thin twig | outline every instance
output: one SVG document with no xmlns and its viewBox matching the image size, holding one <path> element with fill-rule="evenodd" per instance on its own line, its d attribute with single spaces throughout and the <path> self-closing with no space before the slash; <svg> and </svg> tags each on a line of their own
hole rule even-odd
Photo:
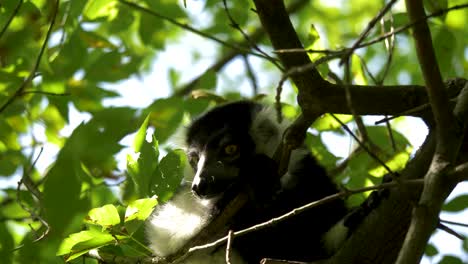
<svg viewBox="0 0 468 264">
<path fill-rule="evenodd" d="M 449 8 L 438 11 L 428 15 L 423 19 L 407 24 L 396 29 L 388 32 L 374 39 L 367 42 L 361 43 L 355 47 L 355 50 L 367 47 L 391 37 L 395 35 L 403 32 L 414 26 L 414 25 L 430 18 L 441 16 L 451 11 L 468 8 L 468 4 L 459 4 L 461 5 L 456 5 Z M 323 53 L 327 55 L 334 54 L 341 54 L 349 52 L 350 48 L 346 48 L 338 50 L 329 50 L 325 49 L 321 50 L 308 49 L 298 48 L 293 49 L 278 49 L 273 52 L 280 53 L 305 53 L 303 52 L 312 53 Z"/>
<path fill-rule="evenodd" d="M 440 229 L 450 234 L 463 241 L 467 238 L 465 236 L 460 234 L 451 228 L 439 222 L 438 227 Z"/>
<path fill-rule="evenodd" d="M 257 79 L 252 67 L 250 63 L 247 55 L 244 54 L 242 55 L 248 78 L 250 81 L 252 88 L 254 96 L 256 96 L 258 93 L 258 88 Z"/>
<path fill-rule="evenodd" d="M 430 108 L 430 104 L 429 103 L 425 103 L 421 105 L 407 110 L 395 115 L 386 117 L 377 121 L 374 122 L 375 126 L 376 125 L 393 120 L 394 119 L 403 116 L 407 116 Z M 455 97 L 450 99 L 450 102 L 456 102 L 457 100 L 457 98 Z"/>
<path fill-rule="evenodd" d="M 231 264 L 230 257 L 231 248 L 231 244 L 233 239 L 233 231 L 231 230 L 229 230 L 227 237 L 226 254 L 226 264 Z"/>
<path fill-rule="evenodd" d="M 325 56 L 320 58 L 315 61 L 302 66 L 294 67 L 293 67 L 282 75 L 281 79 L 280 79 L 276 88 L 276 93 L 275 100 L 277 104 L 277 110 L 281 108 L 279 104 L 281 96 L 282 90 L 283 85 L 290 76 L 301 74 L 315 68 L 319 65 L 326 62 L 330 61 L 339 57 L 343 53 L 337 53 L 329 56 Z M 281 124 L 282 119 L 280 110 L 277 113 L 277 117 L 279 123 L 280 121 Z"/>
<path fill-rule="evenodd" d="M 381 20 L 381 19 L 391 8 L 397 1 L 398 0 L 392 0 L 386 4 L 382 10 L 368 23 L 367 28 L 363 31 L 358 39 L 352 46 L 348 51 L 345 56 L 341 59 L 340 64 L 341 65 L 347 61 L 351 55 L 363 41 L 365 37 L 369 34 L 370 30 L 374 27 L 376 23 Z"/>
<path fill-rule="evenodd" d="M 465 162 L 465 163 L 458 165 L 454 168 L 452 170 L 448 175 L 452 181 L 457 182 L 467 181 L 468 179 L 468 162 Z"/>
<path fill-rule="evenodd" d="M 39 203 L 41 202 L 41 193 L 34 191 L 38 189 L 32 187 L 35 185 L 30 185 L 28 179 L 30 180 L 29 175 L 40 156 L 42 152 L 42 147 L 39 154 L 32 164 L 30 168 L 24 172 L 22 179 L 18 182 L 17 191 L 17 199 L 18 203 L 25 211 L 29 212 L 32 218 L 38 220 L 42 223 L 46 230 L 37 238 L 32 242 L 36 242 L 41 240 L 47 236 L 50 230 L 49 224 L 32 210 L 30 210 L 21 202 L 20 189 L 23 182 L 30 192 L 37 198 Z M 39 66 L 41 59 L 46 47 L 52 31 L 53 27 L 55 23 L 59 8 L 60 0 L 56 0 L 53 12 L 52 19 L 47 32 L 46 37 L 42 46 L 34 67 L 27 78 L 20 87 L 15 93 L 14 96 L 9 99 L 6 104 L 3 105 L 0 111 L 1 112 L 19 96 L 28 83 L 32 81 Z M 17 250 L 24 245 L 21 245 L 13 250 Z"/>
<path fill-rule="evenodd" d="M 36 71 L 38 70 L 40 63 L 41 60 L 51 34 L 55 23 L 58 11 L 59 5 L 59 0 L 57 0 L 56 3 L 51 22 L 48 29 L 43 45 L 42 45 L 34 66 L 26 79 L 25 79 L 21 85 L 16 91 L 0 108 L 0 113 L 1 113 L 20 96 L 27 85 L 33 80 L 36 75 Z"/>
<path fill-rule="evenodd" d="M 360 188 L 352 190 L 344 190 L 338 193 L 328 196 L 295 209 L 289 212 L 278 217 L 273 218 L 267 221 L 245 229 L 239 231 L 233 232 L 232 237 L 237 237 L 272 226 L 291 217 L 292 217 L 312 208 L 340 199 L 356 194 L 370 191 L 384 189 L 400 187 L 401 184 L 406 185 L 413 185 L 420 186 L 425 183 L 423 179 L 416 179 L 414 180 L 409 180 L 397 182 L 382 183 L 378 185 Z M 219 246 L 226 242 L 228 239 L 228 235 L 213 242 L 198 246 L 193 247 L 189 249 L 187 253 L 191 254 L 193 252 Z"/>
<path fill-rule="evenodd" d="M 51 96 L 68 96 L 72 94 L 68 92 L 62 93 L 57 93 L 44 91 L 36 90 L 25 90 L 27 91 L 23 91 L 20 95 L 32 94 L 41 94 Z"/>
<path fill-rule="evenodd" d="M 349 86 L 352 83 L 351 78 L 350 62 L 348 58 L 344 63 L 345 72 L 344 77 L 344 85 L 343 85 L 345 92 L 345 97 L 348 109 L 349 109 L 353 117 L 356 124 L 361 137 L 362 141 L 360 142 L 369 144 L 371 143 L 365 126 L 362 120 L 362 119 L 357 113 L 353 105 L 353 103 Z"/>
<path fill-rule="evenodd" d="M 242 47 L 220 39 L 215 37 L 214 36 L 194 28 L 185 24 L 179 22 L 172 18 L 159 13 L 158 12 L 139 5 L 134 3 L 123 0 L 119 0 L 119 2 L 130 7 L 148 14 L 153 16 L 164 20 L 179 27 L 191 32 L 195 34 L 214 41 L 227 47 L 237 50 L 242 51 L 242 53 L 246 53 L 269 60 L 271 60 L 271 56 L 265 56 L 259 53 L 253 52 L 247 47 Z"/>
<path fill-rule="evenodd" d="M 342 127 L 347 131 L 359 145 L 362 149 L 363 149 L 375 160 L 389 172 L 392 176 L 392 178 L 397 179 L 397 178 L 394 172 L 375 154 L 364 144 L 360 141 L 357 137 L 349 128 L 349 127 L 340 120 L 333 114 L 329 114 L 338 122 L 339 122 Z"/>
<path fill-rule="evenodd" d="M 231 14 L 227 5 L 227 1 L 223 0 L 224 9 L 227 15 L 232 27 L 239 31 L 245 40 L 249 43 L 250 47 L 257 51 L 261 54 L 266 58 L 269 58 L 269 62 L 270 60 L 276 66 L 281 69 L 282 67 L 277 61 L 268 54 L 261 49 L 259 47 L 249 36 L 246 32 L 244 32 L 240 26 L 234 19 Z"/>
<path fill-rule="evenodd" d="M 31 194 L 36 197 L 39 201 L 39 203 L 42 199 L 42 196 L 36 185 L 32 181 L 30 175 L 43 152 L 43 147 L 41 147 L 37 156 L 28 169 L 24 172 L 23 176 L 18 184 L 21 185 L 21 183 L 23 183 Z M 33 156 L 32 154 L 31 157 Z"/>
<path fill-rule="evenodd" d="M 216 62 L 210 66 L 201 74 L 197 77 L 193 79 L 178 89 L 176 89 L 175 96 L 184 96 L 189 94 L 192 90 L 196 88 L 197 83 L 200 81 L 201 77 L 208 72 L 212 71 L 217 72 L 221 70 L 226 64 L 236 57 L 243 53 L 236 50 L 231 50 L 224 54 L 222 58 L 221 58 Z M 296 1 L 290 5 L 287 9 L 288 13 L 294 13 L 309 2 L 306 0 L 302 0 L 300 1 Z M 255 29 L 251 35 L 250 34 L 250 39 L 255 42 L 257 42 L 262 39 L 265 34 L 264 28 L 258 27 L 260 28 Z M 249 45 L 245 40 L 242 44 L 246 46 Z M 280 70 L 284 72 L 284 68 L 280 65 L 281 66 Z"/>
<path fill-rule="evenodd" d="M 361 48 L 372 45 L 396 34 L 398 34 L 412 27 L 416 24 L 426 20 L 430 18 L 441 16 L 451 11 L 461 9 L 468 8 L 468 4 L 462 4 L 460 5 L 456 5 L 449 8 L 438 11 L 428 15 L 423 18 L 416 20 L 418 21 L 411 22 L 394 30 L 380 36 L 375 39 L 368 42 L 363 43 L 359 46 L 356 48 Z"/>
<path fill-rule="evenodd" d="M 0 32 L 0 38 L 1 38 L 8 28 L 12 21 L 19 11 L 19 10 L 23 3 L 23 0 L 19 0 L 19 1 L 12 13 L 8 18 L 5 24 Z"/>
<path fill-rule="evenodd" d="M 441 219 L 439 219 L 440 222 L 452 225 L 462 226 L 463 227 L 467 227 L 468 229 L 468 224 L 457 222 L 450 221 Z"/>
</svg>

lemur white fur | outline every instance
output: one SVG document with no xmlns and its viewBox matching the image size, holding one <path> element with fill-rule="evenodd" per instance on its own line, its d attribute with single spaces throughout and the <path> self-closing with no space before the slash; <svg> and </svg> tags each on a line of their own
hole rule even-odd
<svg viewBox="0 0 468 264">
<path fill-rule="evenodd" d="M 150 217 L 146 224 L 146 234 L 149 241 L 151 250 L 159 257 L 166 257 L 177 252 L 192 238 L 200 232 L 211 220 L 210 209 L 213 201 L 199 198 L 192 194 L 191 189 L 189 184 L 184 184 L 174 197 L 167 203 L 156 208 Z M 253 140 L 256 144 L 256 152 L 264 154 L 271 158 L 274 154 L 282 138 L 283 133 L 287 126 L 286 121 L 279 125 L 276 121 L 275 111 L 270 108 L 265 108 L 255 115 L 250 130 L 250 134 Z M 196 263 L 225 263 L 225 250 L 222 249 L 212 254 L 197 254 L 186 259 L 183 263 L 195 264 Z M 200 170 L 204 165 L 204 157 L 202 153 L 199 159 L 195 176 L 193 172 L 186 173 L 184 180 L 185 183 L 196 182 Z M 300 148 L 291 153 L 289 168 L 294 167 L 301 156 L 305 155 L 309 152 L 304 148 Z M 290 175 L 287 173 L 281 177 L 281 184 L 286 190 L 295 184 L 290 182 Z M 231 262 L 235 264 L 246 263 L 233 251 Z M 324 243 L 334 248 L 337 246 L 331 242 Z M 333 239 L 333 235 L 328 237 Z"/>
<path fill-rule="evenodd" d="M 204 228 L 209 218 L 209 210 L 206 210 L 210 203 L 194 196 L 191 192 L 190 188 L 183 187 L 179 195 L 174 196 L 174 199 L 156 209 L 151 216 L 146 226 L 147 237 L 150 238 L 150 247 L 155 254 L 162 257 L 165 257 L 175 252 L 183 246 L 187 241 Z"/>
</svg>

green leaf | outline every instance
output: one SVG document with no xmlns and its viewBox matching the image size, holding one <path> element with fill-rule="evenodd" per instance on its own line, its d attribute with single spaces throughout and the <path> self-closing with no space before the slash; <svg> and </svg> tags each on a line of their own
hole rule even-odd
<svg viewBox="0 0 468 264">
<path fill-rule="evenodd" d="M 64 28 L 65 28 L 67 32 L 72 32 L 77 28 L 79 24 L 79 20 L 88 1 L 84 0 L 75 0 L 69 2 L 69 8 L 67 13 L 66 20 L 64 24 Z"/>
<path fill-rule="evenodd" d="M 438 64 L 439 62 L 439 67 L 444 78 L 447 78 L 456 74 L 454 71 L 454 57 L 459 56 L 456 52 L 456 45 L 457 41 L 456 37 L 453 32 L 449 28 L 445 26 L 441 26 L 438 30 L 434 30 L 433 36 L 434 49 L 436 53 Z"/>
<path fill-rule="evenodd" d="M 439 263 L 440 264 L 463 264 L 464 262 L 458 257 L 449 255 L 445 255 Z"/>
<path fill-rule="evenodd" d="M 148 198 L 136 200 L 130 203 L 127 208 L 125 214 L 125 225 L 126 229 L 129 234 L 134 234 L 143 224 L 146 219 L 150 215 L 154 208 L 158 203 L 156 198 Z"/>
<path fill-rule="evenodd" d="M 173 90 L 178 87 L 179 83 L 181 77 L 179 72 L 174 69 L 170 68 L 172 69 L 169 69 L 169 83 L 171 87 L 172 91 Z"/>
<path fill-rule="evenodd" d="M 64 260 L 68 261 L 72 260 L 90 251 L 90 250 L 97 249 L 101 247 L 115 243 L 122 240 L 125 240 L 129 237 L 118 235 L 111 235 L 111 234 L 92 229 L 91 230 L 81 231 L 81 232 L 72 234 L 65 239 L 60 246 L 57 255 L 66 255 Z"/>
<path fill-rule="evenodd" d="M 432 244 L 428 244 L 426 247 L 425 251 L 425 255 L 429 257 L 432 257 L 438 254 L 439 253 L 436 247 Z"/>
<path fill-rule="evenodd" d="M 204 112 L 208 107 L 210 103 L 210 100 L 206 98 L 187 98 L 184 103 L 184 110 L 193 116 L 197 116 Z"/>
<path fill-rule="evenodd" d="M 92 0 L 94 1 L 89 1 L 85 8 L 84 13 L 85 17 L 88 19 L 93 20 L 102 17 L 115 16 L 117 11 L 116 6 L 118 1 L 114 0 Z"/>
<path fill-rule="evenodd" d="M 397 28 L 402 27 L 408 25 L 410 21 L 407 13 L 405 12 L 399 12 L 401 13 L 397 13 L 393 14 L 394 24 L 395 28 Z M 401 33 L 405 34 L 405 31 Z"/>
<path fill-rule="evenodd" d="M 208 71 L 203 74 L 197 84 L 197 88 L 199 89 L 206 90 L 212 90 L 216 88 L 217 78 L 217 73 L 214 71 Z"/>
<path fill-rule="evenodd" d="M 184 169 L 186 162 L 186 158 L 185 153 L 181 150 L 175 150 L 170 152 L 161 160 L 159 168 L 160 168 L 155 175 L 152 176 L 153 182 L 151 186 L 151 193 L 157 195 L 159 203 L 163 203 L 169 199 L 172 195 L 174 191 L 178 188 L 182 179 L 184 175 Z"/>
<path fill-rule="evenodd" d="M 100 52 L 96 54 L 97 58 L 85 68 L 86 72 L 85 78 L 91 81 L 96 83 L 105 81 L 110 82 L 114 82 L 125 79 L 130 77 L 131 74 L 138 71 L 138 66 L 142 59 L 143 58 L 136 55 L 129 58 L 125 54 L 120 52 L 117 50 L 111 50 L 113 51 L 102 53 L 104 52 Z"/>
<path fill-rule="evenodd" d="M 359 85 L 368 85 L 367 75 L 364 71 L 364 66 L 362 65 L 363 61 L 359 58 L 359 56 L 355 54 L 353 54 L 351 58 L 351 73 L 353 77 L 353 82 L 354 82 Z"/>
<path fill-rule="evenodd" d="M 394 155 L 402 151 L 406 151 L 407 147 L 409 147 L 409 142 L 404 135 L 395 130 L 392 130 L 392 136 L 396 146 L 396 152 L 392 149 L 391 140 L 389 132 L 387 128 L 383 126 L 366 126 L 366 130 L 372 143 L 376 144 L 379 148 L 385 152 L 385 153 Z"/>
<path fill-rule="evenodd" d="M 399 171 L 403 169 L 409 160 L 410 156 L 410 151 L 404 151 L 395 155 L 384 163 L 393 171 Z M 369 170 L 369 174 L 376 177 L 381 177 L 388 173 L 388 170 L 383 166 L 380 165 L 375 168 Z"/>
<path fill-rule="evenodd" d="M 146 218 L 150 215 L 153 210 L 153 209 L 157 204 L 158 203 L 156 198 L 146 198 L 144 199 L 139 199 L 132 202 L 128 205 L 125 214 L 125 222 L 130 221 L 135 219 L 142 220 L 146 220 Z"/>
<path fill-rule="evenodd" d="M 454 198 L 443 206 L 442 210 L 450 212 L 458 212 L 463 210 L 467 208 L 468 206 L 468 195 L 466 194 L 462 195 L 461 195 Z"/>
<path fill-rule="evenodd" d="M 111 204 L 109 204 L 98 208 L 94 208 L 89 212 L 87 217 L 86 220 L 91 223 L 94 224 L 99 225 L 106 229 L 113 226 L 120 224 L 120 217 L 118 212 L 115 206 Z"/>
<path fill-rule="evenodd" d="M 316 121 L 314 122 L 313 127 L 314 128 L 320 131 L 329 131 L 342 132 L 340 131 L 341 127 L 341 124 L 334 119 L 331 115 L 327 114 L 325 114 Z M 354 118 L 350 115 L 335 115 L 339 120 L 345 124 L 350 122 Z"/>
<path fill-rule="evenodd" d="M 448 5 L 448 0 L 425 0 L 423 1 L 425 9 L 427 9 L 430 13 L 434 13 L 439 11 L 447 9 Z"/>
<path fill-rule="evenodd" d="M 155 133 L 156 137 L 160 143 L 164 142 L 176 131 L 180 124 L 181 124 L 184 112 L 183 109 L 183 99 L 176 97 L 172 97 L 170 98 L 158 99 L 153 103 L 146 109 L 145 113 L 150 115 L 150 123 L 155 129 Z"/>
<path fill-rule="evenodd" d="M 0 175 L 4 176 L 8 176 L 12 175 L 16 172 L 18 167 L 26 162 L 27 159 L 21 151 L 12 150 L 8 150 L 4 152 L 0 150 Z M 0 149 L 2 148 L 3 142 L 2 143 L 0 139 Z"/>
<path fill-rule="evenodd" d="M 318 160 L 321 165 L 328 169 L 333 169 L 336 165 L 336 163 L 339 159 L 329 151 L 322 141 L 320 136 L 316 136 L 310 133 L 307 133 L 307 136 L 306 141 L 307 145 L 311 147 L 313 156 Z"/>
<path fill-rule="evenodd" d="M 109 24 L 109 32 L 114 34 L 121 33 L 125 34 L 128 33 L 129 29 L 132 29 L 132 24 L 136 22 L 137 21 L 132 9 L 120 4 L 118 7 L 118 15 L 113 19 L 111 24 Z"/>
<path fill-rule="evenodd" d="M 13 250 L 15 245 L 14 242 L 12 235 L 5 224 L 7 222 L 1 221 L 3 222 L 0 222 L 0 258 L 4 263 L 12 263 Z"/>
<path fill-rule="evenodd" d="M 149 116 L 147 116 L 142 124 L 138 130 L 136 135 L 135 135 L 133 147 L 134 152 L 137 153 L 141 151 L 142 146 L 146 140 L 146 137 L 149 120 Z"/>
<path fill-rule="evenodd" d="M 307 46 L 312 45 L 318 41 L 319 41 L 320 37 L 320 35 L 317 30 L 314 24 L 311 24 L 310 27 L 310 29 L 308 33 L 308 43 L 306 43 Z"/>
<path fill-rule="evenodd" d="M 44 83 L 46 85 L 49 81 L 60 82 L 67 85 L 67 79 L 72 78 L 73 74 L 81 68 L 85 64 L 88 57 L 88 50 L 87 52 L 88 45 L 84 42 L 83 35 L 83 31 L 79 26 L 74 30 L 58 52 L 59 52 L 58 56 L 51 62 L 51 66 L 54 74 L 47 74 Z"/>
<path fill-rule="evenodd" d="M 151 195 L 151 186 L 152 178 L 154 174 L 157 170 L 159 153 L 158 142 L 153 135 L 153 142 L 151 143 L 145 140 L 139 143 L 140 152 L 127 155 L 127 175 L 132 179 L 132 184 L 124 187 L 129 189 L 125 190 L 126 194 L 126 200 L 132 201 L 135 197 L 147 197 Z"/>
</svg>

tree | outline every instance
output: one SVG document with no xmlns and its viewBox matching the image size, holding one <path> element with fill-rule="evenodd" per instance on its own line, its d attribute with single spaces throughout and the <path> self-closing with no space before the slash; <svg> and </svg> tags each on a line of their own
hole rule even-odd
<svg viewBox="0 0 468 264">
<path fill-rule="evenodd" d="M 97 263 L 100 258 L 117 262 L 151 262 L 141 226 L 155 205 L 169 199 L 182 177 L 185 155 L 171 144 L 180 127 L 215 103 L 247 97 L 268 102 L 277 107 L 278 115 L 295 119 L 284 138 L 282 162 L 291 149 L 305 141 L 320 161 L 345 188 L 337 197 L 346 197 L 352 206 L 367 198 L 366 190 L 389 189 L 389 195 L 365 220 L 337 254 L 326 263 L 418 263 L 428 245 L 428 240 L 437 226 L 450 230 L 438 217 L 441 210 L 461 211 L 468 206 L 466 193 L 451 201 L 445 199 L 457 184 L 468 179 L 468 141 L 464 140 L 467 120 L 468 86 L 464 76 L 468 70 L 466 21 L 468 4 L 457 1 L 423 1 L 395 1 L 342 1 L 336 4 L 319 1 L 287 1 L 287 8 L 280 0 L 228 1 L 141 1 L 109 0 L 39 1 L 5 0 L 0 4 L 0 176 L 18 182 L 16 186 L 3 186 L 0 195 L 0 258 L 7 263 L 41 263 L 62 262 Z M 168 88 L 171 94 L 144 107 L 108 106 L 108 100 L 137 89 L 121 82 L 135 77 L 146 78 L 154 65 L 165 64 L 158 55 L 177 44 L 193 57 L 172 59 L 198 61 L 210 57 L 210 65 L 187 72 L 172 68 L 163 73 L 169 78 L 167 83 L 154 83 L 153 89 Z M 405 136 L 394 129 L 407 116 L 422 118 L 430 130 L 426 140 L 415 155 L 410 158 L 411 148 Z M 347 157 L 336 157 L 323 142 L 323 133 L 353 134 L 355 145 Z M 70 113 L 74 108 L 90 116 L 89 121 L 79 124 L 68 137 L 63 134 L 63 128 L 72 122 Z M 133 146 L 125 149 L 127 166 L 122 170 L 117 167 L 122 138 L 130 136 Z M 365 115 L 385 116 L 380 127 L 362 121 Z M 61 149 L 55 157 L 46 157 L 51 143 Z M 211 48 L 191 50 L 193 40 L 200 41 Z M 54 159 L 46 170 L 40 169 L 38 161 Z M 461 257 L 444 258 L 445 263 L 461 263 Z M 390 175 L 392 182 L 380 185 L 383 175 Z M 147 131 L 155 131 L 152 140 L 146 140 Z M 430 245 L 426 253 L 432 255 L 437 246 Z M 207 242 L 212 240 L 202 237 L 192 243 Z M 198 74 L 187 82 L 186 74 Z M 214 226 L 204 236 L 216 231 Z"/>
</svg>

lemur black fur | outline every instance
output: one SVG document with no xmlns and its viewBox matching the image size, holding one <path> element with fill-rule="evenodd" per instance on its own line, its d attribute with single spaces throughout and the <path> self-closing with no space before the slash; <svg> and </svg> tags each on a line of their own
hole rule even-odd
<svg viewBox="0 0 468 264">
<path fill-rule="evenodd" d="M 276 163 L 272 158 L 286 126 L 277 123 L 271 110 L 258 103 L 246 101 L 240 101 L 216 107 L 194 121 L 188 128 L 186 135 L 187 155 L 195 174 L 187 177 L 174 197 L 166 204 L 156 208 L 146 225 L 147 236 L 154 254 L 164 257 L 174 253 L 207 225 L 218 211 L 222 210 L 226 202 L 237 192 L 249 190 L 250 200 L 229 222 L 229 229 L 237 231 L 279 216 L 303 205 L 338 192 L 337 188 L 324 170 L 306 148 L 297 149 L 292 152 L 287 173 L 279 177 Z M 261 259 L 266 258 L 301 261 L 311 261 L 325 257 L 335 245 L 329 234 L 338 224 L 345 228 L 340 222 L 349 211 L 342 200 L 336 200 L 328 204 L 311 209 L 266 229 L 235 238 L 232 247 L 234 252 L 233 263 L 259 263 Z M 187 259 L 184 263 L 224 263 L 223 248 L 216 252 Z"/>
</svg>

